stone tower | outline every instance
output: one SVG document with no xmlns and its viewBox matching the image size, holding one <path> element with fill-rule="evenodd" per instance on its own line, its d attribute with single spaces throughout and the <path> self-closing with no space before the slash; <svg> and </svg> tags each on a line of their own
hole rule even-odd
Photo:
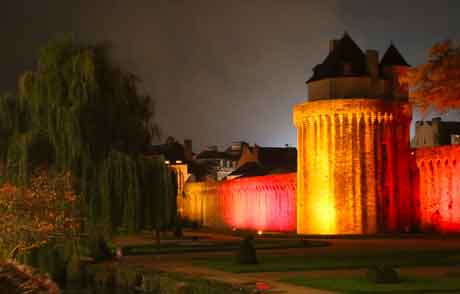
<svg viewBox="0 0 460 294">
<path fill-rule="evenodd" d="M 346 33 L 341 39 L 331 41 L 329 54 L 322 63 L 314 67 L 312 77 L 307 81 L 309 96 L 309 100 L 294 107 L 294 123 L 298 130 L 297 213 L 297 230 L 299 234 L 371 234 L 380 232 L 404 230 L 410 226 L 411 219 L 410 210 L 411 204 L 409 178 L 409 127 L 411 119 L 411 109 L 407 102 L 409 92 L 397 82 L 397 73 L 409 66 L 395 47 L 391 45 L 379 63 L 378 51 L 368 50 L 364 53 Z"/>
</svg>

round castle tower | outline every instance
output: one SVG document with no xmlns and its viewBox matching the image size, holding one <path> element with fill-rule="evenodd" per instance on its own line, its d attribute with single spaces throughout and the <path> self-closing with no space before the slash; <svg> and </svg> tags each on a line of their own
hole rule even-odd
<svg viewBox="0 0 460 294">
<path fill-rule="evenodd" d="M 395 47 L 391 45 L 380 62 L 377 51 L 368 49 L 365 54 L 346 33 L 341 39 L 331 41 L 331 50 L 323 63 L 315 66 L 313 77 L 307 81 L 310 101 L 294 106 L 294 123 L 298 130 L 297 210 L 297 233 L 302 234 L 369 234 L 407 230 L 411 223 L 410 208 L 412 204 L 410 197 L 409 172 L 411 108 L 407 102 L 407 90 L 400 87 L 397 81 L 397 72 L 409 66 Z"/>
</svg>

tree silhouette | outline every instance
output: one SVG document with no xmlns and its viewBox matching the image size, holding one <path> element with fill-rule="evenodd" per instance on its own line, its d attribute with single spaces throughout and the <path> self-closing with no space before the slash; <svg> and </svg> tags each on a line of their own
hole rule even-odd
<svg viewBox="0 0 460 294">
<path fill-rule="evenodd" d="M 173 221 L 176 215 L 175 194 L 171 172 L 163 163 L 165 159 L 148 157 L 143 155 L 158 128 L 154 122 L 150 96 L 139 92 L 139 79 L 134 75 L 119 68 L 110 58 L 107 44 L 91 45 L 78 43 L 72 37 L 51 42 L 40 50 L 36 68 L 23 74 L 19 80 L 19 97 L 0 96 L 0 172 L 1 180 L 16 186 L 29 187 L 33 173 L 39 166 L 57 172 L 68 172 L 76 179 L 73 189 L 80 197 L 86 218 L 82 229 L 91 234 L 109 234 L 115 229 L 121 227 L 130 232 L 167 225 Z"/>
</svg>

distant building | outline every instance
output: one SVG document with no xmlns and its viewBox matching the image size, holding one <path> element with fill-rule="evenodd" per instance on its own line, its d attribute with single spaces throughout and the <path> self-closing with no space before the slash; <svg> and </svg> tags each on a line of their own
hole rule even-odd
<svg viewBox="0 0 460 294">
<path fill-rule="evenodd" d="M 236 169 L 243 149 L 247 144 L 246 142 L 241 141 L 237 142 L 233 142 L 232 145 L 223 151 L 219 151 L 217 146 L 211 146 L 206 150 L 198 154 L 195 159 L 192 168 L 192 172 L 195 178 L 195 181 L 220 181 L 224 179 Z"/>
<path fill-rule="evenodd" d="M 169 136 L 166 140 L 164 144 L 154 145 L 150 146 L 150 148 L 147 153 L 147 155 L 163 155 L 167 164 L 176 163 L 180 164 L 181 163 L 190 163 L 193 159 L 192 145 L 192 141 L 188 139 L 184 140 L 184 144 L 183 145 L 171 136 Z"/>
<path fill-rule="evenodd" d="M 413 148 L 429 147 L 447 145 L 456 144 L 460 144 L 460 122 L 447 121 L 443 121 L 438 116 L 430 121 L 417 121 L 416 124 L 415 135 L 412 140 L 411 144 Z"/>
<path fill-rule="evenodd" d="M 164 163 L 169 166 L 174 171 L 176 175 L 177 189 L 177 195 L 183 195 L 184 191 L 185 184 L 191 175 L 189 172 L 189 165 L 193 160 L 192 141 L 188 139 L 184 140 L 184 144 L 183 145 L 174 139 L 173 137 L 169 136 L 164 144 L 154 145 L 151 146 L 146 155 L 151 156 L 161 156 L 165 159 Z"/>
<path fill-rule="evenodd" d="M 232 173 L 227 176 L 227 179 L 232 179 L 242 177 L 261 176 L 271 174 L 296 172 L 297 164 L 297 152 L 296 148 L 290 147 L 279 148 L 277 147 L 263 147 L 256 145 L 254 146 L 244 145 L 242 151 L 237 167 Z"/>
</svg>

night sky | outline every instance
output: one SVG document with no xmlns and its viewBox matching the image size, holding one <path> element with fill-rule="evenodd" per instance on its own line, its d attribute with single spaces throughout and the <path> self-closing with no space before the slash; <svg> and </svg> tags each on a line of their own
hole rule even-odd
<svg viewBox="0 0 460 294">
<path fill-rule="evenodd" d="M 94 42 L 106 40 L 112 42 L 114 58 L 126 69 L 142 78 L 142 88 L 150 94 L 156 105 L 156 119 L 165 137 L 171 135 L 181 141 L 186 138 L 192 139 L 195 153 L 208 145 L 226 146 L 237 139 L 265 146 L 296 145 L 296 131 L 292 124 L 292 106 L 307 99 L 305 81 L 310 77 L 312 67 L 323 60 L 328 51 L 329 39 L 340 38 L 346 30 L 362 49 L 378 49 L 381 56 L 392 40 L 412 66 L 426 60 L 427 49 L 436 42 L 447 39 L 460 40 L 460 0 L 397 0 L 323 0 L 319 1 L 297 0 L 104 0 L 53 1 L 41 0 L 2 0 L 0 11 L 2 44 L 0 48 L 0 92 L 15 92 L 17 75 L 34 66 L 38 48 L 52 38 L 68 32 L 74 33 L 78 40 Z"/>
</svg>

